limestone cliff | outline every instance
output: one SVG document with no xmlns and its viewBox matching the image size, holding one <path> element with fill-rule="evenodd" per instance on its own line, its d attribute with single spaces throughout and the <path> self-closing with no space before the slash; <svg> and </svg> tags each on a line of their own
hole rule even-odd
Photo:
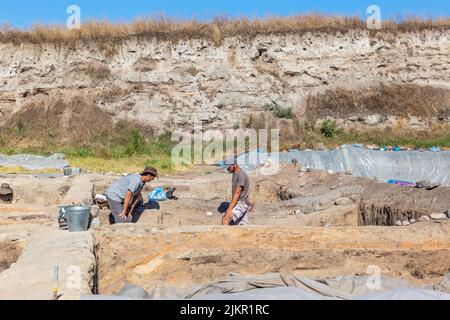
<svg viewBox="0 0 450 320">
<path fill-rule="evenodd" d="M 338 110 L 323 112 L 321 102 L 313 97 L 340 89 L 351 90 L 357 95 L 369 87 L 410 84 L 430 86 L 439 91 L 432 98 L 440 97 L 433 103 L 434 111 L 423 115 L 447 122 L 446 110 L 450 108 L 450 29 L 431 29 L 414 32 L 386 33 L 380 32 L 376 34 L 363 30 L 343 32 L 319 32 L 257 36 L 250 39 L 227 38 L 218 46 L 207 40 L 189 40 L 176 43 L 155 40 L 127 39 L 115 44 L 114 52 L 103 51 L 93 42 L 81 41 L 74 46 L 23 43 L 18 45 L 10 43 L 0 44 L 0 125 L 5 125 L 12 116 L 31 106 L 48 108 L 58 100 L 67 103 L 72 99 L 81 97 L 99 108 L 115 120 L 138 122 L 157 131 L 179 127 L 191 128 L 193 118 L 202 119 L 207 128 L 229 128 L 248 125 L 248 117 L 255 112 L 272 113 L 268 110 L 278 107 L 292 108 L 300 120 L 305 120 L 307 115 L 313 115 L 315 121 L 326 115 L 337 117 L 343 123 L 380 124 L 379 116 L 393 123 L 403 116 L 419 126 L 427 124 L 420 111 L 421 104 L 410 119 L 408 110 L 390 110 L 389 105 L 381 110 L 370 110 L 370 106 L 346 105 L 343 115 Z M 424 92 L 424 103 L 431 103 Z M 66 119 L 63 113 L 60 120 L 63 124 Z M 424 109 L 430 110 L 430 106 L 424 105 Z"/>
</svg>

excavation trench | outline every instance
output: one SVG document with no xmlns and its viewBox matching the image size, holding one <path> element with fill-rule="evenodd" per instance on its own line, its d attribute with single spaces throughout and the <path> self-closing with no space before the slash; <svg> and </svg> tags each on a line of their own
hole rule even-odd
<svg viewBox="0 0 450 320">
<path fill-rule="evenodd" d="M 8 183 L 14 191 L 13 203 L 19 205 L 25 206 L 29 205 L 36 206 L 54 206 L 60 204 L 66 195 L 71 186 L 69 179 L 59 178 L 35 177 L 29 177 L 22 175 L 16 177 L 2 178 L 0 183 Z"/>
<path fill-rule="evenodd" d="M 370 265 L 380 266 L 383 275 L 405 279 L 415 285 L 429 285 L 437 283 L 450 270 L 450 250 L 447 244 L 438 237 L 431 242 L 427 242 L 419 238 L 418 242 L 410 245 L 406 242 L 416 231 L 405 228 L 397 228 L 392 232 L 385 228 L 377 232 L 371 227 L 352 227 L 338 231 L 314 227 L 302 228 L 255 228 L 255 230 L 192 227 L 169 231 L 164 231 L 142 227 L 117 228 L 112 232 L 98 234 L 100 244 L 98 252 L 98 292 L 103 295 L 117 294 L 127 284 L 138 285 L 150 291 L 159 286 L 170 286 L 184 289 L 225 278 L 230 272 L 248 275 L 259 275 L 269 273 L 280 273 L 306 276 L 321 279 L 343 275 L 365 275 Z M 378 234 L 373 236 L 367 236 L 371 232 Z M 236 244 L 230 247 L 230 243 Z"/>
<path fill-rule="evenodd" d="M 53 179 L 38 181 L 28 191 L 25 177 L 10 181 L 19 196 L 19 203 L 9 206 L 0 206 L 0 226 L 5 225 L 5 229 L 21 223 L 25 225 L 45 225 L 51 236 L 39 238 L 44 245 L 32 247 L 38 251 L 39 264 L 51 261 L 40 249 L 58 247 L 60 243 L 62 252 L 67 252 L 66 240 L 72 244 L 73 251 L 66 254 L 71 263 L 88 260 L 84 266 L 88 291 L 94 294 L 117 294 L 125 284 L 135 284 L 150 290 L 158 286 L 171 286 L 186 288 L 225 278 L 229 273 L 256 275 L 278 272 L 312 277 L 320 279 L 344 275 L 365 275 L 370 265 L 380 266 L 383 275 L 405 279 L 416 285 L 435 285 L 450 269 L 449 224 L 418 223 L 405 228 L 385 228 L 395 225 L 396 221 L 419 219 L 424 210 L 420 211 L 420 201 L 413 210 L 395 199 L 385 202 L 380 198 L 366 198 L 361 202 L 354 202 L 350 196 L 345 196 L 349 203 L 339 204 L 334 200 L 343 196 L 345 192 L 325 186 L 326 198 L 320 198 L 322 193 L 308 188 L 292 189 L 267 187 L 254 194 L 267 202 L 259 201 L 249 227 L 243 228 L 213 227 L 221 224 L 221 215 L 216 211 L 225 193 L 221 191 L 209 199 L 205 199 L 205 190 L 177 189 L 178 201 L 161 202 L 160 208 L 145 210 L 137 224 L 110 226 L 108 222 L 109 210 L 99 210 L 101 227 L 92 231 L 95 237 L 93 249 L 90 235 L 73 237 L 56 229 L 57 205 L 92 199 L 93 182 L 90 177 L 79 176 L 77 180 Z M 0 242 L 0 268 L 6 288 L 11 287 L 10 283 L 20 282 L 24 270 L 28 270 L 30 261 L 36 262 L 33 255 L 24 260 L 29 248 L 22 254 L 20 242 Z M 307 213 L 292 214 L 295 208 L 315 204 L 323 200 L 325 209 Z M 95 193 L 104 191 L 116 177 L 101 181 L 95 184 Z M 9 273 L 18 270 L 19 277 L 7 282 L 5 270 Z M 432 210 L 446 205 L 436 190 L 438 198 Z M 202 184 L 188 181 L 193 188 Z M 52 271 L 52 262 L 46 267 Z M 330 223 L 328 228 L 319 227 Z M 19 263 L 10 268 L 20 258 Z"/>
<path fill-rule="evenodd" d="M 172 286 L 184 289 L 225 278 L 229 273 L 239 273 L 247 275 L 260 275 L 268 273 L 281 273 L 306 276 L 320 279 L 345 275 L 365 275 L 370 265 L 380 266 L 383 275 L 407 280 L 414 285 L 435 285 L 450 269 L 450 250 L 447 238 L 442 241 L 439 230 L 431 231 L 426 228 L 439 228 L 438 224 L 417 223 L 407 228 L 395 228 L 396 221 L 417 220 L 424 214 L 424 210 L 414 209 L 372 201 L 365 201 L 348 204 L 351 219 L 344 215 L 345 205 L 332 205 L 326 210 L 312 213 L 306 217 L 321 216 L 327 220 L 333 214 L 335 228 L 303 227 L 313 221 L 297 220 L 291 215 L 287 215 L 292 228 L 278 229 L 274 223 L 278 220 L 253 216 L 255 224 L 267 227 L 250 227 L 251 231 L 236 229 L 218 229 L 207 225 L 219 225 L 218 215 L 210 218 L 204 213 L 208 210 L 214 211 L 212 204 L 217 202 L 182 197 L 179 201 L 163 203 L 160 210 L 148 210 L 141 216 L 140 224 L 100 231 L 98 238 L 100 244 L 97 251 L 98 271 L 93 292 L 104 295 L 116 294 L 127 284 L 138 285 L 150 291 L 159 286 Z M 267 211 L 270 207 L 302 196 L 284 187 L 276 190 L 277 204 L 261 204 Z M 198 231 L 205 228 L 212 229 L 206 232 Z M 428 234 L 433 234 L 432 240 Z"/>
<path fill-rule="evenodd" d="M 423 213 L 415 210 L 409 210 L 401 209 L 393 207 L 386 205 L 377 205 L 373 204 L 361 203 L 359 207 L 359 226 L 396 226 L 397 221 L 403 222 L 404 221 L 408 221 L 414 220 L 418 222 Z"/>
</svg>

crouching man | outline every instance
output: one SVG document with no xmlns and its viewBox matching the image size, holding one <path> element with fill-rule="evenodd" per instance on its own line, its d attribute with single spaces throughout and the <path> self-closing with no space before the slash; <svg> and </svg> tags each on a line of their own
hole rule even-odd
<svg viewBox="0 0 450 320">
<path fill-rule="evenodd" d="M 235 159 L 234 163 L 229 166 L 228 172 L 233 174 L 232 179 L 232 199 L 231 203 L 226 212 L 222 220 L 223 225 L 248 225 L 248 214 L 251 210 L 253 206 L 249 199 L 249 191 L 250 185 L 249 178 L 246 172 L 239 167 Z"/>
<path fill-rule="evenodd" d="M 141 174 L 135 174 L 124 177 L 115 182 L 108 190 L 106 194 L 109 207 L 111 211 L 111 214 L 114 219 L 114 223 L 123 223 L 132 222 L 133 216 L 133 211 L 143 203 L 142 196 L 142 191 L 146 183 L 148 183 L 155 179 L 158 175 L 157 169 L 147 166 Z"/>
</svg>

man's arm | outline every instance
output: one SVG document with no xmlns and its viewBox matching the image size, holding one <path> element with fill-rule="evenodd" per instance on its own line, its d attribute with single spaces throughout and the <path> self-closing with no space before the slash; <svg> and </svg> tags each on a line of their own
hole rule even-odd
<svg viewBox="0 0 450 320">
<path fill-rule="evenodd" d="M 134 199 L 132 206 L 130 209 L 129 214 L 125 216 L 131 221 L 133 218 L 133 213 L 136 208 L 137 205 L 142 197 L 142 193 L 140 192 Z"/>
<path fill-rule="evenodd" d="M 119 217 L 122 219 L 126 218 L 129 205 L 131 201 L 133 193 L 129 190 L 126 196 L 124 201 L 123 210 Z"/>
<path fill-rule="evenodd" d="M 140 192 L 133 198 L 132 205 L 133 206 L 134 206 L 138 203 L 141 198 L 142 200 L 142 193 Z"/>
<path fill-rule="evenodd" d="M 234 194 L 230 205 L 228 208 L 226 213 L 223 218 L 222 223 L 224 225 L 229 225 L 229 224 L 233 217 L 233 210 L 237 204 L 239 200 L 240 195 L 244 188 L 245 187 L 239 186 L 236 189 L 235 194 Z"/>
<path fill-rule="evenodd" d="M 142 192 L 139 192 L 134 199 L 131 210 L 130 211 L 130 215 L 132 214 L 137 205 L 142 198 L 143 200 L 142 196 Z"/>
</svg>

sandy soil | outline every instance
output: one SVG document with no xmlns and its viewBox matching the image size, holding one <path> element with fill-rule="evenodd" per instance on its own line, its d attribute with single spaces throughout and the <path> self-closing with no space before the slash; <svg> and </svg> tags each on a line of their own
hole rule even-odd
<svg viewBox="0 0 450 320">
<path fill-rule="evenodd" d="M 265 176 L 255 172 L 251 173 L 251 194 L 258 204 L 250 215 L 250 227 L 221 227 L 221 215 L 217 209 L 222 202 L 231 200 L 231 176 L 218 169 L 197 169 L 193 172 L 162 178 L 147 186 L 144 195 L 157 186 L 176 186 L 179 200 L 161 202 L 159 206 L 143 210 L 136 224 L 111 226 L 108 222 L 109 211 L 101 210 L 97 213 L 102 223 L 100 228 L 88 231 L 96 238 L 95 242 L 86 236 L 86 243 L 75 242 L 72 251 L 81 250 L 80 259 L 86 281 L 85 287 L 98 288 L 102 294 L 117 293 L 125 283 L 137 284 L 149 289 L 162 284 L 186 288 L 225 277 L 230 272 L 257 275 L 269 272 L 281 272 L 320 278 L 354 274 L 363 276 L 371 265 L 379 266 L 383 275 L 402 278 L 416 285 L 436 285 L 450 269 L 450 220 L 419 222 L 420 217 L 434 213 L 441 213 L 450 208 L 450 188 L 443 187 L 430 191 L 389 185 L 344 174 L 329 174 L 320 171 L 304 172 L 290 164 L 273 176 Z M 14 274 L 29 269 L 31 278 L 43 277 L 29 288 L 34 297 L 47 297 L 47 272 L 36 267 L 54 256 L 55 244 L 51 238 L 57 229 L 58 204 L 90 201 L 92 193 L 102 193 L 120 176 L 102 175 L 86 175 L 73 178 L 51 178 L 8 177 L 8 181 L 26 199 L 11 205 L 0 205 L 0 272 Z M 48 257 L 42 255 L 43 262 L 31 251 L 36 240 L 49 248 L 40 248 Z M 415 221 L 407 226 L 394 226 L 397 221 Z M 76 255 L 66 259 L 76 264 Z M 36 265 L 30 265 L 29 256 L 36 260 Z M 20 257 L 14 268 L 6 269 Z M 28 293 L 25 282 L 21 292 Z"/>
<path fill-rule="evenodd" d="M 449 223 L 445 221 L 420 222 L 400 227 L 394 226 L 396 221 L 418 220 L 421 216 L 444 211 L 450 207 L 450 188 L 440 188 L 430 191 L 394 186 L 344 174 L 329 174 L 319 171 L 306 173 L 293 166 L 287 166 L 278 174 L 270 177 L 251 173 L 252 195 L 257 201 L 257 205 L 250 217 L 251 226 L 247 228 L 207 227 L 220 225 L 221 217 L 216 208 L 230 197 L 230 176 L 220 171 L 204 174 L 198 173 L 162 179 L 148 187 L 148 191 L 157 186 L 177 186 L 179 201 L 161 202 L 159 208 L 146 210 L 134 226 L 103 226 L 97 235 L 100 243 L 100 291 L 106 294 L 116 293 L 125 283 L 137 284 L 149 289 L 160 284 L 187 287 L 223 278 L 231 271 L 252 275 L 274 272 L 305 275 L 320 278 L 351 274 L 366 274 L 370 265 L 380 266 L 383 275 L 403 278 L 417 285 L 435 285 L 450 269 L 450 254 Z M 96 185 L 99 192 L 114 179 L 101 177 Z M 214 212 L 212 217 L 207 216 L 207 211 Z"/>
<path fill-rule="evenodd" d="M 231 271 L 247 275 L 256 275 L 271 272 L 277 272 L 323 278 L 349 274 L 364 275 L 368 274 L 369 266 L 374 265 L 379 267 L 383 275 L 402 278 L 416 285 L 436 285 L 450 269 L 450 246 L 449 237 L 450 223 L 440 224 L 427 222 L 405 228 L 387 227 L 342 227 L 338 228 L 304 227 L 291 228 L 287 227 L 254 227 L 233 229 L 225 227 L 187 227 L 164 230 L 148 228 L 142 226 L 116 226 L 111 229 L 102 229 L 97 235 L 102 246 L 99 251 L 100 293 L 109 294 L 118 292 L 125 283 L 131 283 L 151 289 L 160 284 L 185 288 L 223 278 Z"/>
<path fill-rule="evenodd" d="M 286 166 L 276 176 L 263 176 L 251 172 L 251 196 L 255 199 L 257 204 L 250 216 L 250 224 L 255 225 L 274 226 L 311 225 L 309 226 L 380 225 L 393 226 L 396 222 L 414 219 L 418 221 L 421 216 L 436 213 L 441 213 L 450 208 L 450 187 L 443 187 L 429 191 L 390 185 L 344 174 L 329 174 L 319 171 L 309 173 L 299 172 L 299 168 L 292 166 Z M 221 203 L 231 199 L 231 176 L 218 170 L 209 174 L 199 173 L 161 179 L 148 185 L 144 193 L 144 199 L 155 186 L 177 186 L 176 194 L 180 200 L 161 202 L 158 207 L 147 210 L 140 216 L 139 223 L 149 225 L 179 226 L 198 225 L 218 225 L 221 221 L 221 214 L 217 211 Z M 117 177 L 104 176 L 97 178 L 95 192 L 102 193 Z M 214 217 L 208 217 L 207 212 L 212 212 Z"/>
</svg>

